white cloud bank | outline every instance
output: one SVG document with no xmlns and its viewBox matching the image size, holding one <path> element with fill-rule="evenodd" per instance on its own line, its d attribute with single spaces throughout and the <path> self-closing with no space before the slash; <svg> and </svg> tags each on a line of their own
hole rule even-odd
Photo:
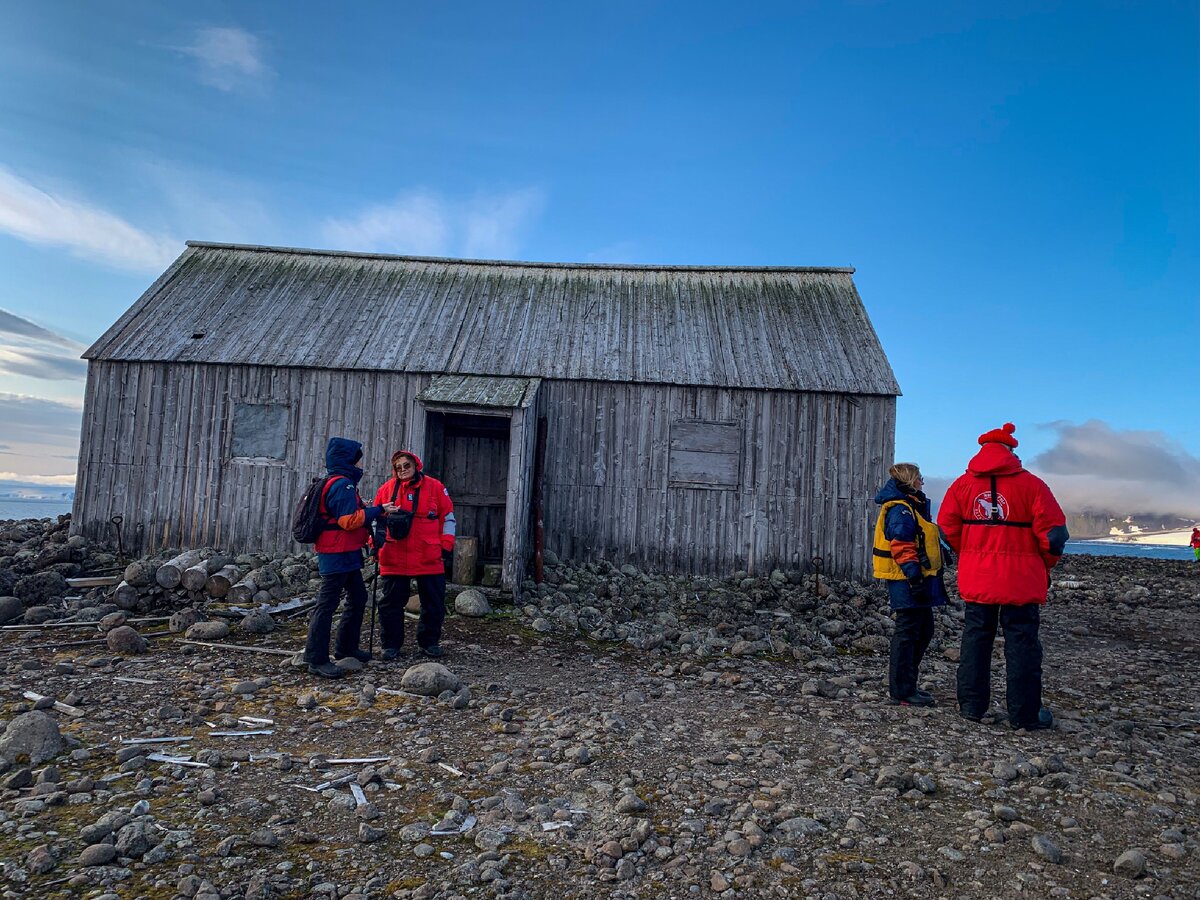
<svg viewBox="0 0 1200 900">
<path fill-rule="evenodd" d="M 59 475 L 27 475 L 6 471 L 0 471 L 0 482 L 12 482 L 50 486 L 74 486 L 76 482 L 76 477 L 75 473 Z"/>
<path fill-rule="evenodd" d="M 1027 465 L 1049 483 L 1063 507 L 1073 511 L 1107 512 L 1118 515 L 1141 513 L 1200 517 L 1200 458 L 1160 431 L 1117 429 L 1100 420 L 1090 420 L 1078 425 L 1062 420 L 1045 425 L 1058 433 L 1058 440 L 1054 446 L 1030 460 Z"/>
<path fill-rule="evenodd" d="M 178 48 L 199 62 L 199 81 L 227 92 L 249 87 L 262 87 L 276 73 L 264 60 L 264 47 L 259 38 L 243 29 L 235 27 L 205 27 L 197 31 L 191 45 Z"/>
<path fill-rule="evenodd" d="M 182 242 L 165 236 L 151 234 L 96 206 L 42 189 L 0 165 L 0 232 L 34 244 L 67 248 L 74 255 L 116 268 L 142 272 L 157 272 L 165 268 L 182 250 Z"/>
<path fill-rule="evenodd" d="M 543 193 L 537 189 L 531 188 L 505 193 L 482 195 L 464 201 L 450 200 L 430 191 L 413 191 L 402 195 L 390 203 L 372 206 L 349 217 L 326 220 L 322 230 L 325 242 L 338 249 L 438 256 L 458 255 L 475 258 L 511 258 L 519 247 L 521 234 L 543 206 Z"/>
</svg>

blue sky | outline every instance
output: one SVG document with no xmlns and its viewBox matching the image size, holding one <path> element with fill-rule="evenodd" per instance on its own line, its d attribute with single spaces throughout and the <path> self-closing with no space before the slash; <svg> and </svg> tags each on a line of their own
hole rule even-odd
<svg viewBox="0 0 1200 900">
<path fill-rule="evenodd" d="M 1195 2 L 967 3 L 612 4 L 429 4 L 189 3 L 15 4 L 0 35 L 0 308 L 0 414 L 0 476 L 68 476 L 73 470 L 70 418 L 83 392 L 75 355 L 126 309 L 189 239 L 558 261 L 856 266 L 856 282 L 902 385 L 896 453 L 938 476 L 960 472 L 981 431 L 1015 420 L 1024 459 L 1083 498 L 1120 482 L 1122 502 L 1175 502 L 1200 514 L 1200 419 L 1195 412 L 1200 360 L 1200 15 Z"/>
</svg>

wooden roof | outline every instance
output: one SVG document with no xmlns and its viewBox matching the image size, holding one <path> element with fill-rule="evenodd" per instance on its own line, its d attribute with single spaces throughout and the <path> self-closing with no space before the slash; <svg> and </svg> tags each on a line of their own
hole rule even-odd
<svg viewBox="0 0 1200 900">
<path fill-rule="evenodd" d="M 85 359 L 189 362 L 656 383 L 892 395 L 900 391 L 847 268 L 727 267 L 558 264 L 426 258 L 189 242 L 183 254 L 86 353 Z"/>
</svg>

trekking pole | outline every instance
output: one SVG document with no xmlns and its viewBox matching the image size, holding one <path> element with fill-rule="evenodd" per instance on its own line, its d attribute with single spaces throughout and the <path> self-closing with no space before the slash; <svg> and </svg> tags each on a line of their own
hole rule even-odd
<svg viewBox="0 0 1200 900">
<path fill-rule="evenodd" d="M 373 646 L 376 621 L 377 597 L 377 592 L 379 577 L 379 566 L 378 559 L 376 559 L 376 571 L 373 580 L 371 603 L 371 620 L 369 636 L 369 644 L 368 651 L 373 654 Z"/>
</svg>

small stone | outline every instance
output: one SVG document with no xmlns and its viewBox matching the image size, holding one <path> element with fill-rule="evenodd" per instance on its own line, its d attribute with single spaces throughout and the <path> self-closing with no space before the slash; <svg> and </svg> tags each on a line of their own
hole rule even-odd
<svg viewBox="0 0 1200 900">
<path fill-rule="evenodd" d="M 1034 851 L 1041 857 L 1051 863 L 1058 864 L 1062 862 L 1063 858 L 1062 852 L 1059 848 L 1050 838 L 1043 834 L 1035 834 L 1031 840 L 1031 845 Z"/>
<path fill-rule="evenodd" d="M 646 802 L 635 793 L 630 792 L 623 795 L 617 802 L 615 808 L 616 812 L 622 814 L 631 814 L 644 811 L 648 808 Z"/>
<path fill-rule="evenodd" d="M 186 638 L 192 640 L 204 640 L 208 641 L 220 639 L 229 635 L 230 631 L 229 627 L 224 621 L 208 621 L 206 622 L 198 622 L 190 626 L 185 633 Z"/>
<path fill-rule="evenodd" d="M 279 845 L 279 838 L 275 832 L 268 828 L 261 828 L 251 833 L 249 839 L 251 844 L 258 847 L 268 848 L 272 848 Z"/>
<path fill-rule="evenodd" d="M 454 609 L 457 614 L 468 617 L 483 617 L 489 615 L 492 611 L 487 599 L 480 591 L 473 589 L 467 589 L 457 595 L 454 602 Z"/>
<path fill-rule="evenodd" d="M 713 871 L 710 878 L 710 887 L 712 891 L 719 893 L 729 889 L 730 883 L 721 871 Z"/>
<path fill-rule="evenodd" d="M 401 681 L 401 688 L 411 693 L 435 697 L 445 691 L 457 691 L 461 680 L 442 664 L 429 662 L 411 666 L 404 674 Z"/>
<path fill-rule="evenodd" d="M 262 610 L 254 610 L 244 616 L 240 623 L 240 629 L 245 632 L 253 634 L 267 634 L 273 632 L 276 627 L 275 621 L 270 614 Z"/>
<path fill-rule="evenodd" d="M 57 863 L 48 845 L 43 844 L 34 848 L 25 858 L 25 864 L 30 873 L 36 875 L 45 874 L 54 869 Z"/>
<path fill-rule="evenodd" d="M 81 866 L 98 866 L 105 865 L 113 861 L 117 855 L 116 847 L 111 844 L 99 843 L 87 847 L 80 854 L 78 861 Z"/>
<path fill-rule="evenodd" d="M 238 695 L 252 694 L 258 690 L 258 685 L 252 681 L 243 681 L 235 684 L 230 690 L 231 694 Z"/>
<path fill-rule="evenodd" d="M 1129 849 L 1122 853 L 1115 861 L 1113 867 L 1114 873 L 1129 878 L 1139 878 L 1145 873 L 1147 862 L 1145 855 L 1138 849 Z"/>
<path fill-rule="evenodd" d="M 173 633 L 185 632 L 194 625 L 202 621 L 202 615 L 198 610 L 189 607 L 175 612 L 171 615 L 168 624 L 169 630 Z"/>
<path fill-rule="evenodd" d="M 106 636 L 106 642 L 109 650 L 115 653 L 134 655 L 144 653 L 147 646 L 145 639 L 133 628 L 125 624 L 109 631 Z"/>
</svg>

